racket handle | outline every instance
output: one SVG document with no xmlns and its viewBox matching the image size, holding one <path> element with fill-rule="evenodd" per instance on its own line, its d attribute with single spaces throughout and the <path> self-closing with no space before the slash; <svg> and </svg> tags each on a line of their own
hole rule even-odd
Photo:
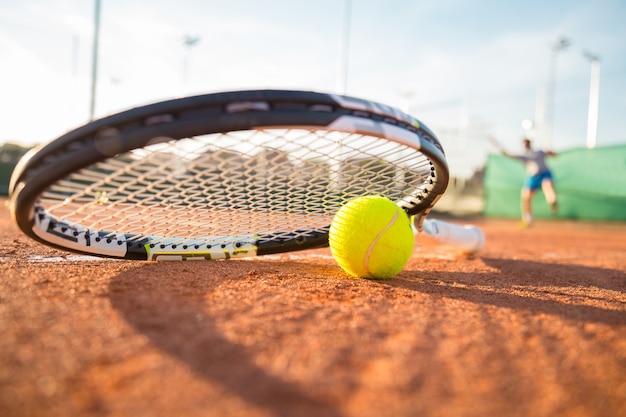
<svg viewBox="0 0 626 417">
<path fill-rule="evenodd" d="M 425 219 L 423 223 L 423 232 L 427 235 L 433 238 L 442 244 L 451 245 L 463 250 L 464 253 L 470 254 L 479 252 L 483 248 L 485 241 L 485 237 L 483 231 L 479 228 L 473 225 L 465 225 L 463 226 L 442 221 Z"/>
</svg>

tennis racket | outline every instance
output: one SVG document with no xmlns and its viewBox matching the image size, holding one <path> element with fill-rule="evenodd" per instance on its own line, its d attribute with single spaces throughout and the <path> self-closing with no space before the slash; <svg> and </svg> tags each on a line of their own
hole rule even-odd
<svg viewBox="0 0 626 417">
<path fill-rule="evenodd" d="M 47 245 L 84 254 L 135 260 L 208 260 L 272 254 L 327 246 L 329 225 L 337 209 L 352 197 L 373 194 L 389 197 L 413 217 L 416 231 L 429 233 L 433 228 L 424 219 L 446 189 L 449 177 L 444 151 L 433 133 L 415 118 L 385 105 L 344 96 L 304 91 L 260 90 L 208 94 L 160 102 L 124 111 L 89 123 L 29 152 L 16 166 L 10 185 L 10 209 L 15 222 L 25 234 Z M 477 250 L 483 244 L 463 226 L 449 225 L 434 227 L 456 244 Z"/>
</svg>

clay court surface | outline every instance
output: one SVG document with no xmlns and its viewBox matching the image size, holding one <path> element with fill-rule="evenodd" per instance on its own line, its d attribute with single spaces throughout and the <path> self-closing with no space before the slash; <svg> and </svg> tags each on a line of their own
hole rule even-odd
<svg viewBox="0 0 626 417">
<path fill-rule="evenodd" d="M 406 416 L 626 416 L 626 224 L 540 221 L 532 228 L 521 231 L 513 220 L 471 219 L 486 232 L 487 245 L 477 257 L 465 257 L 418 237 L 416 249 L 405 270 L 395 278 L 379 281 L 350 278 L 339 270 L 326 249 L 249 260 L 157 263 L 93 259 L 55 250 L 28 239 L 11 223 L 5 199 L 0 200 L 0 416 Z"/>
</svg>

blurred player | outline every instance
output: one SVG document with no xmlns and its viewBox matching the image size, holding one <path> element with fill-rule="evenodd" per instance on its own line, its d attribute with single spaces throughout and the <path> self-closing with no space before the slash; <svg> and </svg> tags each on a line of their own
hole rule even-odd
<svg viewBox="0 0 626 417">
<path fill-rule="evenodd" d="M 551 151 L 534 150 L 530 139 L 524 138 L 523 143 L 525 151 L 523 155 L 513 155 L 509 153 L 496 142 L 493 139 L 492 142 L 500 151 L 503 155 L 513 159 L 518 160 L 524 163 L 527 175 L 521 191 L 522 209 L 522 226 L 527 227 L 531 225 L 533 221 L 532 208 L 532 199 L 539 188 L 543 190 L 546 200 L 554 214 L 558 211 L 557 197 L 555 192 L 553 176 L 545 161 L 546 157 L 553 157 L 557 154 Z"/>
</svg>

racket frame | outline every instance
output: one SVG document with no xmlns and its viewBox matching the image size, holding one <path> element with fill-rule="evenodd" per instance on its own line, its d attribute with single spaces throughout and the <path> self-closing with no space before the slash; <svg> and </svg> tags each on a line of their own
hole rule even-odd
<svg viewBox="0 0 626 417">
<path fill-rule="evenodd" d="M 106 231 L 97 233 L 57 220 L 37 204 L 38 197 L 53 182 L 81 169 L 108 158 L 153 144 L 213 133 L 255 129 L 296 127 L 314 130 L 335 130 L 347 133 L 358 133 L 388 139 L 419 150 L 431 161 L 431 179 L 421 189 L 397 202 L 410 216 L 415 216 L 417 229 L 421 230 L 423 220 L 444 192 L 448 183 L 448 169 L 443 149 L 435 135 L 418 120 L 394 108 L 374 102 L 339 95 L 304 91 L 276 90 L 251 90 L 201 95 L 170 100 L 139 107 L 96 120 L 66 133 L 55 140 L 29 151 L 16 166 L 10 182 L 10 208 L 14 219 L 22 231 L 35 240 L 62 249 L 87 254 L 129 259 L 212 259 L 269 254 L 327 246 L 327 231 L 312 237 L 276 240 L 257 235 L 243 237 L 238 241 L 225 245 L 219 238 L 204 244 L 204 249 L 166 243 L 162 239 L 156 248 L 151 237 L 138 238 L 130 235 L 112 238 Z"/>
</svg>

